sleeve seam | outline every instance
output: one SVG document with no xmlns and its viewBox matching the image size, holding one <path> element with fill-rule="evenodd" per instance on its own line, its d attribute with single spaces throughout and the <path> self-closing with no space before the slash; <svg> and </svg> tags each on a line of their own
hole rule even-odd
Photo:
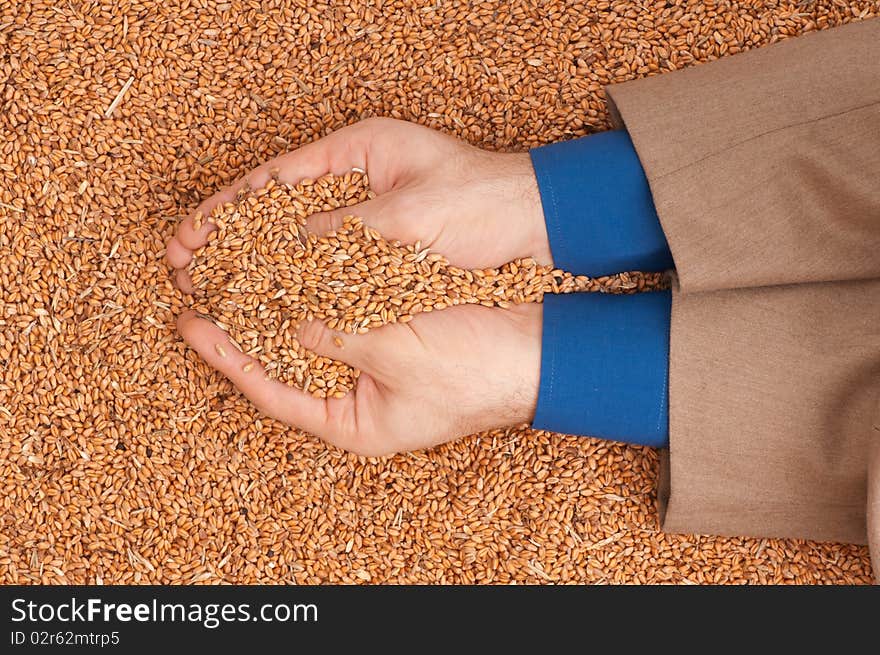
<svg viewBox="0 0 880 655">
<path fill-rule="evenodd" d="M 710 159 L 714 158 L 752 141 L 777 133 L 831 119 L 837 119 L 844 115 L 880 104 L 880 99 L 859 106 L 853 107 L 834 113 L 825 115 L 812 119 L 793 123 L 755 134 L 715 152 L 706 155 L 670 171 L 656 174 L 655 179 L 658 181 L 681 172 Z"/>
</svg>

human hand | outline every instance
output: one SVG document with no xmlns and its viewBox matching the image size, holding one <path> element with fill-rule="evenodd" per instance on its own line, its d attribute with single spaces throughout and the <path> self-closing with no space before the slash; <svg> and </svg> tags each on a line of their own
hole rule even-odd
<svg viewBox="0 0 880 655">
<path fill-rule="evenodd" d="M 222 373 L 265 414 L 312 433 L 341 448 L 361 455 L 374 456 L 427 448 L 467 434 L 531 421 L 537 404 L 541 351 L 542 306 L 535 303 L 504 308 L 464 305 L 416 316 L 407 324 L 389 324 L 364 334 L 353 335 L 334 333 L 317 320 L 299 328 L 297 338 L 307 348 L 318 354 L 345 362 L 361 371 L 356 388 L 342 398 L 320 399 L 281 382 L 267 378 L 259 363 L 238 351 L 221 329 L 190 311 L 180 316 L 177 327 L 186 341 L 213 367 Z"/>
<path fill-rule="evenodd" d="M 526 305 L 505 309 L 462 305 L 416 317 L 408 324 L 388 325 L 363 335 L 337 335 L 317 321 L 301 328 L 299 338 L 304 347 L 362 370 L 356 389 L 341 399 L 319 399 L 277 381 L 268 380 L 257 362 L 246 372 L 241 369 L 250 359 L 235 349 L 221 329 L 189 312 L 180 317 L 177 327 L 187 342 L 210 364 L 223 373 L 266 414 L 316 434 L 345 449 L 362 454 L 377 455 L 432 446 L 464 434 L 532 420 L 537 399 L 540 365 L 542 306 Z M 309 228 L 320 234 L 339 226 L 344 215 L 356 214 L 389 239 L 420 243 L 445 256 L 456 266 L 471 268 L 494 267 L 520 257 L 531 257 L 544 264 L 552 263 L 537 186 L 528 154 L 488 153 L 421 126 L 381 118 L 360 123 L 259 166 L 248 176 L 201 203 L 197 211 L 206 217 L 216 205 L 232 200 L 241 187 L 262 188 L 274 173 L 281 182 L 292 183 L 330 173 L 343 174 L 354 168 L 366 170 L 377 197 L 364 203 L 309 217 Z M 177 270 L 177 283 L 185 292 L 192 289 L 186 270 L 194 250 L 204 245 L 213 226 L 207 221 L 196 231 L 191 217 L 184 220 L 168 246 L 168 260 Z M 343 348 L 336 347 L 334 337 L 342 338 Z M 228 355 L 221 358 L 215 344 Z"/>
<path fill-rule="evenodd" d="M 360 204 L 311 216 L 308 229 L 321 234 L 340 226 L 344 215 L 358 215 L 387 239 L 410 243 L 420 241 L 422 246 L 444 255 L 453 265 L 465 268 L 494 268 L 517 258 L 532 257 L 540 264 L 553 264 L 536 180 L 528 153 L 495 153 L 481 150 L 445 134 L 411 123 L 390 119 L 370 119 L 339 130 L 326 137 L 264 163 L 246 176 L 204 201 L 191 216 L 183 220 L 167 248 L 167 260 L 176 270 L 178 286 L 186 292 L 193 290 L 186 270 L 194 251 L 204 245 L 214 226 L 206 220 L 199 229 L 194 229 L 193 217 L 197 211 L 206 217 L 216 205 L 231 201 L 241 187 L 262 188 L 274 173 L 281 182 L 294 184 L 305 178 L 315 178 L 330 172 L 341 175 L 356 167 L 366 171 L 376 198 Z"/>
</svg>

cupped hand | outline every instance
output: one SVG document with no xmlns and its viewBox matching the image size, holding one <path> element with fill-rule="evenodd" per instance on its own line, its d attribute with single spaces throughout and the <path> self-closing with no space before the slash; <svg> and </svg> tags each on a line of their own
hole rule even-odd
<svg viewBox="0 0 880 655">
<path fill-rule="evenodd" d="M 186 269 L 195 250 L 203 246 L 214 227 L 207 221 L 194 230 L 193 218 L 197 212 L 206 217 L 215 206 L 232 200 L 242 187 L 262 188 L 274 174 L 282 182 L 293 184 L 329 173 L 341 175 L 355 168 L 366 171 L 376 197 L 368 202 L 312 216 L 308 221 L 311 230 L 321 235 L 340 225 L 344 215 L 358 215 L 385 237 L 407 243 L 418 242 L 447 257 L 453 265 L 465 268 L 494 268 L 517 258 L 532 257 L 542 264 L 553 264 L 535 175 L 528 153 L 499 153 L 484 151 L 447 135 L 413 123 L 384 118 L 366 120 L 339 130 L 324 138 L 266 162 L 241 179 L 204 201 L 192 215 L 183 220 L 167 248 L 167 260 L 176 270 L 177 282 L 184 292 L 192 289 Z"/>
<path fill-rule="evenodd" d="M 210 365 L 222 373 L 265 414 L 316 435 L 341 448 L 361 455 L 374 456 L 427 448 L 467 434 L 532 421 L 537 401 L 540 368 L 542 306 L 530 303 L 505 309 L 466 304 L 418 316 L 407 324 L 390 324 L 364 334 L 350 335 L 333 332 L 317 321 L 301 326 L 297 337 L 304 346 L 319 354 L 345 362 L 362 370 L 355 389 L 342 398 L 321 399 L 267 377 L 259 362 L 238 351 L 221 329 L 190 311 L 179 317 L 178 328 L 183 337 Z"/>
<path fill-rule="evenodd" d="M 356 388 L 342 399 L 320 399 L 268 377 L 258 363 L 237 350 L 220 328 L 188 311 L 179 318 L 178 328 L 183 337 L 211 365 L 224 374 L 264 413 L 310 432 L 342 448 L 364 455 L 380 455 L 429 447 L 469 433 L 531 421 L 536 406 L 540 371 L 542 307 L 535 304 L 496 309 L 467 304 L 417 316 L 407 324 L 391 324 L 357 336 L 333 333 L 318 321 L 301 327 L 299 338 L 304 347 L 362 370 Z M 367 171 L 375 198 L 361 204 L 309 217 L 309 228 L 320 235 L 339 226 L 344 215 L 357 214 L 386 238 L 420 244 L 446 256 L 453 265 L 468 268 L 495 267 L 517 258 L 532 257 L 544 265 L 552 262 L 537 185 L 529 155 L 486 152 L 428 128 L 391 119 L 372 119 L 353 125 L 262 165 L 245 177 L 203 202 L 181 225 L 168 245 L 167 257 L 184 292 L 192 289 L 186 269 L 196 249 L 204 245 L 213 226 L 207 220 L 196 230 L 193 221 L 196 211 L 206 217 L 216 205 L 232 200 L 242 187 L 262 188 L 274 174 L 281 182 L 292 184 L 330 172 L 341 175 L 355 168 Z"/>
</svg>

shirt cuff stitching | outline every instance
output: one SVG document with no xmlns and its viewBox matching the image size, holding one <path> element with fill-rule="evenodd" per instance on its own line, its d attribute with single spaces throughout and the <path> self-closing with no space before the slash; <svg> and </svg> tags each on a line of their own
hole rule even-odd
<svg viewBox="0 0 880 655">
<path fill-rule="evenodd" d="M 666 351 L 666 361 L 665 374 L 663 378 L 660 397 L 660 403 L 658 408 L 659 412 L 656 425 L 659 436 L 663 436 L 664 431 L 662 421 L 664 414 L 664 405 L 668 407 L 668 395 L 670 358 L 669 355 L 671 327 L 671 319 L 664 324 Z M 668 444 L 668 423 L 666 427 L 667 437 Z M 668 412 L 667 414 L 667 422 L 668 420 Z"/>
<path fill-rule="evenodd" d="M 552 175 L 545 173 L 542 176 L 547 187 L 551 202 L 552 229 L 556 238 L 555 241 L 560 250 L 564 241 L 561 232 L 561 222 L 559 218 L 559 213 L 557 200 L 553 186 Z M 553 258 L 557 261 L 567 259 L 563 253 L 558 253 L 562 256 Z M 551 254 L 553 249 L 551 243 Z"/>
<path fill-rule="evenodd" d="M 557 348 L 551 346 L 549 362 L 550 366 L 549 377 L 549 382 L 547 398 L 548 405 L 552 406 L 554 384 L 555 378 L 555 359 Z M 554 344 L 558 344 L 557 337 L 557 331 L 556 320 L 551 319 L 551 338 L 550 343 Z"/>
</svg>

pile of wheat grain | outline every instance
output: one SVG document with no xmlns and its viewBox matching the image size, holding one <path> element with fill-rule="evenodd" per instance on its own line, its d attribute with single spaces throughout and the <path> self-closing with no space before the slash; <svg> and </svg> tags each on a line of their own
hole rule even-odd
<svg viewBox="0 0 880 655">
<path fill-rule="evenodd" d="M 263 417 L 180 342 L 173 321 L 182 304 L 163 261 L 164 243 L 197 202 L 268 158 L 365 116 L 384 115 L 415 120 L 492 149 L 522 149 L 608 127 L 602 85 L 690 65 L 879 13 L 878 0 L 794 2 L 536 2 L 286 1 L 122 0 L 107 2 L 8 0 L 0 4 L 0 400 L 0 581 L 5 582 L 616 582 L 869 582 L 870 567 L 865 547 L 796 541 L 664 535 L 658 531 L 654 506 L 656 455 L 647 449 L 518 429 L 476 435 L 434 450 L 378 460 L 356 458 Z"/>
</svg>

